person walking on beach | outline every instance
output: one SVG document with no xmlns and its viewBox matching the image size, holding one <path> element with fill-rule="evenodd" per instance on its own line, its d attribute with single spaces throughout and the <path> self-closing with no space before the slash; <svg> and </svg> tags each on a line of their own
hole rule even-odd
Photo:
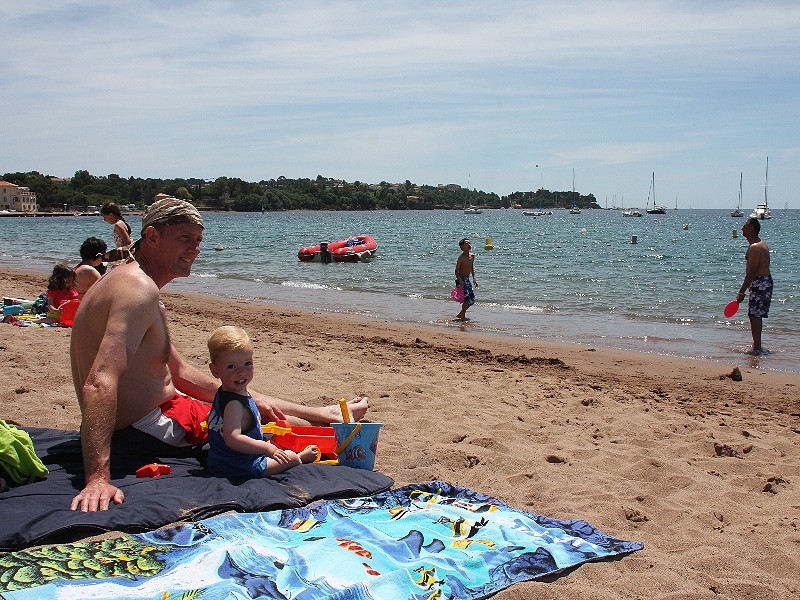
<svg viewBox="0 0 800 600">
<path fill-rule="evenodd" d="M 475 255 L 471 251 L 471 243 L 469 239 L 465 238 L 459 242 L 459 246 L 462 251 L 457 260 L 455 268 L 456 287 L 462 287 L 464 296 L 460 311 L 455 320 L 463 321 L 467 320 L 466 313 L 467 309 L 475 303 L 475 298 L 472 284 L 470 282 L 470 275 L 475 288 L 479 286 L 475 277 L 474 263 Z"/>
<path fill-rule="evenodd" d="M 312 445 L 298 453 L 280 448 L 265 439 L 261 427 L 260 413 L 247 389 L 253 377 L 253 345 L 245 330 L 234 326 L 222 326 L 213 331 L 208 340 L 210 360 L 209 367 L 213 376 L 220 380 L 221 384 L 216 393 L 208 417 L 208 434 L 209 442 L 208 467 L 214 476 L 234 478 L 257 478 L 280 473 L 300 464 L 313 462 L 317 458 L 318 448 Z"/>
<path fill-rule="evenodd" d="M 118 504 L 124 502 L 124 493 L 111 482 L 112 440 L 115 445 L 148 449 L 165 456 L 185 455 L 207 441 L 207 433 L 203 427 L 218 386 L 214 378 L 186 361 L 171 343 L 160 290 L 174 278 L 189 276 L 203 239 L 203 219 L 191 203 L 175 199 L 165 199 L 152 204 L 142 217 L 141 238 L 132 246 L 133 256 L 109 272 L 89 289 L 80 304 L 74 322 L 70 345 L 72 375 L 82 417 L 80 429 L 85 478 L 84 488 L 72 499 L 71 510 L 94 511 L 108 509 L 111 502 Z M 254 401 L 264 421 L 276 421 L 288 415 L 296 422 L 328 424 L 341 418 L 340 406 L 309 407 L 250 391 Z M 369 406 L 368 398 L 357 398 L 347 404 L 354 421 L 362 419 Z"/>
<path fill-rule="evenodd" d="M 767 319 L 773 290 L 773 281 L 771 277 L 769 247 L 759 236 L 761 226 L 759 220 L 751 217 L 746 220 L 741 230 L 750 245 L 745 255 L 746 269 L 744 281 L 735 300 L 739 302 L 744 301 L 745 291 L 749 289 L 750 293 L 748 307 L 748 313 L 753 341 L 751 354 L 757 355 L 762 353 L 762 339 L 763 317 Z"/>
</svg>

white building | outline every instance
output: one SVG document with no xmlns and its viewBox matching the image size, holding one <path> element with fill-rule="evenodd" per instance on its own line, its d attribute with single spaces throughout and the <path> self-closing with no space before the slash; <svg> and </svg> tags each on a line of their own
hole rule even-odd
<svg viewBox="0 0 800 600">
<path fill-rule="evenodd" d="M 36 199 L 36 194 L 26 187 L 18 186 L 0 179 L 0 210 L 10 212 L 36 213 L 38 210 Z"/>
</svg>

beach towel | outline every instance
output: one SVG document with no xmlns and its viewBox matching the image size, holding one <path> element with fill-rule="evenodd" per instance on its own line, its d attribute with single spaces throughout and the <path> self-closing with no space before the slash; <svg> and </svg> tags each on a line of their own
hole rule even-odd
<svg viewBox="0 0 800 600">
<path fill-rule="evenodd" d="M 124 454 L 116 448 L 112 458 L 111 475 L 113 483 L 125 492 L 125 501 L 119 505 L 112 505 L 108 511 L 86 512 L 68 510 L 71 500 L 83 486 L 83 466 L 78 432 L 35 428 L 24 428 L 32 438 L 36 454 L 49 471 L 44 480 L 21 485 L 0 493 L 0 551 L 22 548 L 36 544 L 69 542 L 108 531 L 138 533 L 185 520 L 203 519 L 229 511 L 258 511 L 300 507 L 316 500 L 370 495 L 389 489 L 394 481 L 381 473 L 335 465 L 300 465 L 281 474 L 257 480 L 237 481 L 211 476 L 203 463 L 203 455 L 179 457 L 154 454 L 141 444 L 119 444 L 129 450 Z M 136 470 L 150 463 L 168 464 L 173 473 L 153 478 L 137 478 Z"/>
<path fill-rule="evenodd" d="M 47 547 L 0 556 L 0 589 L 7 600 L 74 598 L 195 598 L 283 598 L 359 600 L 483 599 L 515 583 L 558 573 L 586 562 L 627 554 L 643 548 L 641 543 L 623 541 L 607 535 L 583 521 L 555 520 L 512 508 L 498 500 L 474 491 L 436 481 L 423 484 L 415 484 L 367 497 L 319 502 L 304 508 L 245 514 L 228 514 L 159 531 L 92 542 Z"/>
</svg>

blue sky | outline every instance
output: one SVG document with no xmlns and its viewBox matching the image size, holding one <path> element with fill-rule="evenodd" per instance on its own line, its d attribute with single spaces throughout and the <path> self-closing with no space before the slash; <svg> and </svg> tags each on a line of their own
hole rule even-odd
<svg viewBox="0 0 800 600">
<path fill-rule="evenodd" d="M 5 143 L 0 151 L 0 173 L 30 170 L 67 178 L 82 168 L 96 175 L 172 178 L 231 176 L 253 181 L 280 177 L 332 177 L 371 182 L 454 183 L 504 195 L 521 189 L 571 190 L 573 168 L 578 192 L 595 194 L 601 204 L 644 207 L 654 171 L 658 203 L 685 208 L 730 208 L 736 205 L 742 171 L 745 210 L 764 197 L 765 158 L 769 156 L 769 205 L 800 208 L 800 2 L 499 1 L 389 2 L 305 1 L 290 2 L 46 1 L 6 2 L 0 18 L 4 39 L 0 60 L 0 95 Z"/>
</svg>

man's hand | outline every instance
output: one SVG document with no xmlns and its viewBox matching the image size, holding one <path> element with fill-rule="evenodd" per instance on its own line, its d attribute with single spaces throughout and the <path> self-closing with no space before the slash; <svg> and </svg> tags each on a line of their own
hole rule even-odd
<svg viewBox="0 0 800 600">
<path fill-rule="evenodd" d="M 83 512 L 95 512 L 99 510 L 108 510 L 111 499 L 116 504 L 121 504 L 124 500 L 124 493 L 120 489 L 108 482 L 98 482 L 87 484 L 84 488 L 78 495 L 73 498 L 70 508 L 73 511 L 79 508 Z"/>
<path fill-rule="evenodd" d="M 285 420 L 287 418 L 281 410 L 269 402 L 263 397 L 253 395 L 255 401 L 261 417 L 262 423 L 276 422 L 280 420 Z"/>
</svg>

